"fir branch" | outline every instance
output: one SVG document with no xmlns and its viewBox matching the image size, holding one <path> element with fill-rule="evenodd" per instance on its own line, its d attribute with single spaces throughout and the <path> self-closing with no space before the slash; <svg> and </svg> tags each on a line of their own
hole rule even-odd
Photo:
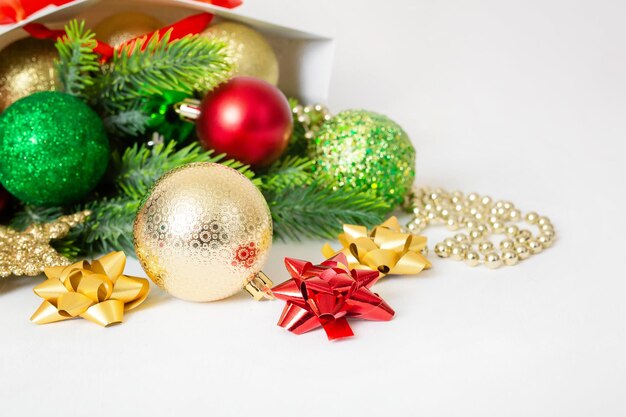
<svg viewBox="0 0 626 417">
<path fill-rule="evenodd" d="M 267 190 L 279 190 L 288 187 L 295 187 L 304 186 L 310 184 L 312 180 L 312 172 L 313 162 L 310 158 L 297 156 L 290 156 L 288 155 L 271 166 L 267 173 L 260 177 L 261 183 L 261 188 Z"/>
<path fill-rule="evenodd" d="M 85 252 L 81 246 L 80 248 L 78 241 L 73 235 L 69 235 L 61 239 L 51 241 L 51 246 L 61 255 L 71 260 L 75 260 L 79 258 L 81 254 Z"/>
<path fill-rule="evenodd" d="M 103 120 L 106 130 L 110 133 L 121 136 L 138 136 L 145 133 L 150 118 L 146 113 L 134 106 L 130 106 L 129 109 L 106 117 Z"/>
<path fill-rule="evenodd" d="M 11 220 L 10 226 L 21 231 L 25 229 L 30 225 L 37 222 L 38 224 L 50 222 L 65 214 L 61 207 L 42 207 L 25 205 L 23 209 L 15 214 Z"/>
<path fill-rule="evenodd" d="M 345 188 L 334 190 L 328 181 L 317 179 L 307 186 L 293 186 L 275 190 L 265 190 L 264 193 L 270 207 L 274 224 L 274 233 L 277 238 L 283 240 L 289 239 L 300 240 L 307 238 L 331 238 L 341 231 L 343 224 L 358 224 L 370 227 L 382 222 L 391 209 L 389 205 L 371 193 L 362 190 Z"/>
<path fill-rule="evenodd" d="M 104 69 L 105 73 L 100 81 L 100 101 L 108 115 L 124 111 L 137 100 L 160 94 L 166 90 L 173 90 L 191 94 L 194 90 L 207 91 L 230 77 L 231 66 L 228 62 L 225 44 L 199 35 L 189 36 L 169 42 L 171 30 L 160 38 L 158 34 L 149 39 L 142 38 L 121 48 L 114 56 L 110 65 Z"/>
<path fill-rule="evenodd" d="M 11 225 L 20 231 L 33 223 L 48 223 L 65 214 L 87 209 L 92 211 L 92 215 L 87 218 L 85 223 L 75 226 L 66 237 L 51 242 L 53 247 L 62 255 L 74 260 L 82 255 L 94 256 L 116 250 L 123 250 L 129 253 L 133 253 L 132 234 L 133 223 L 140 201 L 130 198 L 119 197 L 109 199 L 105 198 L 92 201 L 80 206 L 71 208 L 53 207 L 48 208 L 42 207 L 24 206 L 23 210 L 16 213 L 12 220 Z"/>
<path fill-rule="evenodd" d="M 71 240 L 80 249 L 80 253 L 88 255 L 92 257 L 101 254 L 121 250 L 128 254 L 134 254 L 133 237 L 133 225 L 137 210 L 140 204 L 140 200 L 122 196 L 108 199 L 94 200 L 83 207 L 93 212 L 84 224 L 79 225 L 73 229 L 65 241 Z"/>
<path fill-rule="evenodd" d="M 234 160 L 225 160 L 223 155 L 215 156 L 213 151 L 204 151 L 197 142 L 176 151 L 174 140 L 165 144 L 160 144 L 151 149 L 144 145 L 140 146 L 136 144 L 126 149 L 122 157 L 114 157 L 115 170 L 118 174 L 116 181 L 117 188 L 125 195 L 136 200 L 141 200 L 156 180 L 170 170 L 182 165 L 195 162 L 209 162 L 220 163 L 237 170 L 248 178 L 253 179 L 254 175 L 248 166 Z M 259 184 L 260 180 L 253 180 L 254 184 Z"/>
<path fill-rule="evenodd" d="M 98 56 L 94 53 L 97 43 L 95 36 L 91 31 L 85 28 L 85 21 L 72 20 L 65 27 L 66 34 L 56 42 L 56 47 L 59 53 L 59 59 L 57 62 L 57 68 L 60 79 L 63 86 L 63 91 L 86 100 L 89 99 L 89 90 L 95 83 L 93 72 L 101 70 L 98 60 Z"/>
</svg>

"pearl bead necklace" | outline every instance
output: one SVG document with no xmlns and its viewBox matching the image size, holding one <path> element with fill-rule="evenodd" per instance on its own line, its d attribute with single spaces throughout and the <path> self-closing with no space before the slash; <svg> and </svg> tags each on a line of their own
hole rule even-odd
<svg viewBox="0 0 626 417">
<path fill-rule="evenodd" d="M 436 244 L 433 250 L 437 256 L 466 262 L 470 267 L 483 264 L 492 269 L 505 265 L 511 266 L 551 246 L 555 239 L 554 227 L 547 217 L 540 216 L 534 212 L 529 212 L 524 216 L 511 202 L 505 201 L 494 202 L 490 196 L 481 196 L 476 193 L 464 194 L 458 191 L 450 193 L 439 188 L 433 189 L 424 187 L 414 189 L 408 200 L 413 217 L 407 226 L 411 233 L 418 234 L 428 226 L 445 224 L 449 230 L 467 229 L 467 233 L 459 233 Z M 527 224 L 538 228 L 538 235 L 534 236 L 531 231 L 518 225 L 523 219 Z M 494 234 L 505 235 L 497 246 L 489 237 Z"/>
</svg>

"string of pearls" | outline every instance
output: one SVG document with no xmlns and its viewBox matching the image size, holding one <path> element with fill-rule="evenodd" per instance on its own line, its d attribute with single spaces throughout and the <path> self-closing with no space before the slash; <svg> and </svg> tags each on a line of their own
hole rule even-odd
<svg viewBox="0 0 626 417">
<path fill-rule="evenodd" d="M 524 215 L 510 201 L 493 201 L 492 197 L 471 193 L 466 195 L 458 191 L 450 193 L 439 188 L 433 189 L 425 187 L 415 189 L 408 200 L 414 216 L 407 226 L 411 233 L 418 234 L 427 227 L 433 225 L 445 225 L 451 231 L 466 229 L 468 233 L 459 233 L 436 244 L 433 250 L 437 256 L 466 262 L 470 267 L 483 264 L 492 269 L 505 265 L 514 265 L 519 261 L 541 252 L 552 245 L 556 237 L 554 227 L 549 219 L 534 212 L 530 212 Z M 534 236 L 529 229 L 519 227 L 522 221 L 538 229 L 538 234 Z M 497 244 L 489 237 L 494 234 L 504 235 L 504 239 Z"/>
<path fill-rule="evenodd" d="M 321 104 L 307 105 L 305 106 L 298 104 L 292 107 L 292 111 L 297 118 L 297 121 L 303 126 L 305 133 L 305 139 L 311 140 L 314 138 L 316 133 L 324 122 L 331 119 L 332 115 L 327 107 Z"/>
</svg>

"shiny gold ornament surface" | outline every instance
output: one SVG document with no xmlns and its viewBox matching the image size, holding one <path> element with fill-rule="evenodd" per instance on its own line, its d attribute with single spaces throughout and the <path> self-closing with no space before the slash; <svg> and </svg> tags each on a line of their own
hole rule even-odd
<svg viewBox="0 0 626 417">
<path fill-rule="evenodd" d="M 164 26 L 162 22 L 151 16 L 140 13 L 132 12 L 114 14 L 98 23 L 94 29 L 97 39 L 114 47 L 118 47 L 125 42 L 140 36 L 148 34 L 157 30 Z"/>
<path fill-rule="evenodd" d="M 27 96 L 36 92 L 55 90 L 59 83 L 54 61 L 59 56 L 53 41 L 30 38 L 26 38 L 14 42 L 0 51 L 0 112 L 4 111 L 8 106 L 19 99 Z"/>
<path fill-rule="evenodd" d="M 234 71 L 233 76 L 249 76 L 262 79 L 273 85 L 277 85 L 279 78 L 279 66 L 276 54 L 263 35 L 248 26 L 232 22 L 222 22 L 211 26 L 201 33 L 210 39 L 215 39 L 226 43 L 231 61 L 234 67 Z"/>
<path fill-rule="evenodd" d="M 91 212 L 85 211 L 67 216 L 63 216 L 52 222 L 43 224 L 34 224 L 21 232 L 5 226 L 0 226 L 0 277 L 6 277 L 11 275 L 22 276 L 36 276 L 43 272 L 45 267 L 64 266 L 71 264 L 69 260 L 56 252 L 50 245 L 51 239 L 58 239 L 67 235 L 73 227 L 84 222 Z"/>
<path fill-rule="evenodd" d="M 269 209 L 261 193 L 253 183 L 240 173 L 223 165 L 211 163 L 194 163 L 172 170 L 156 183 L 138 213 L 134 226 L 134 243 L 137 256 L 148 276 L 160 287 L 176 297 L 192 301 L 213 301 L 228 297 L 243 289 L 249 282 L 265 276 L 258 274 L 267 258 L 272 241 L 272 222 Z"/>
<path fill-rule="evenodd" d="M 439 188 L 435 189 L 424 187 L 414 190 L 408 203 L 414 215 L 407 227 L 411 233 L 418 234 L 431 225 L 444 224 L 451 230 L 467 229 L 467 233 L 456 233 L 453 238 L 447 238 L 435 245 L 435 252 L 439 257 L 465 261 L 470 267 L 482 264 L 492 269 L 498 268 L 502 265 L 512 266 L 525 259 L 541 252 L 552 245 L 555 237 L 554 228 L 548 218 L 540 216 L 535 212 L 529 212 L 524 216 L 510 201 L 495 201 L 490 197 L 472 193 L 466 195 L 458 191 L 450 193 Z M 538 234 L 534 236 L 531 230 L 520 227 L 522 221 L 538 229 Z M 503 236 L 499 243 L 489 240 L 495 233 Z"/>
</svg>

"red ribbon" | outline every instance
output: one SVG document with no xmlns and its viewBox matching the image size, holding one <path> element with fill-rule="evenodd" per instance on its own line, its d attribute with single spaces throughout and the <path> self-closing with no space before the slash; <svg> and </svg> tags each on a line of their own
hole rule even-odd
<svg viewBox="0 0 626 417">
<path fill-rule="evenodd" d="M 23 20 L 38 11 L 50 5 L 59 6 L 69 3 L 74 0 L 0 0 L 0 25 L 7 24 L 14 24 Z M 195 0 L 199 2 L 211 4 L 221 7 L 231 9 L 239 6 L 244 2 L 241 0 Z"/>
<path fill-rule="evenodd" d="M 61 6 L 74 0 L 0 0 L 0 24 L 13 24 L 23 20 L 29 16 L 49 5 Z"/>
<path fill-rule="evenodd" d="M 243 4 L 243 0 L 195 0 L 199 2 L 211 4 L 217 6 L 230 9 L 235 8 Z"/>
<path fill-rule="evenodd" d="M 188 35 L 194 35 L 203 31 L 211 22 L 213 15 L 208 13 L 200 13 L 183 19 L 149 34 L 143 35 L 127 41 L 117 48 L 119 50 L 125 46 L 133 43 L 145 37 L 149 39 L 154 35 L 158 35 L 160 40 L 167 31 L 171 30 L 170 41 L 176 40 Z M 31 23 L 24 26 L 24 30 L 29 33 L 32 37 L 40 39 L 58 39 L 66 35 L 64 30 L 53 30 L 40 23 Z M 94 51 L 101 56 L 103 61 L 107 61 L 113 57 L 116 49 L 101 41 L 97 41 L 97 45 Z M 146 42 L 143 47 L 147 46 Z"/>
<path fill-rule="evenodd" d="M 22 28 L 33 37 L 39 39 L 59 39 L 66 35 L 65 30 L 56 30 L 50 29 L 44 25 L 39 23 L 29 23 Z M 112 57 L 115 51 L 115 49 L 106 43 L 97 40 L 97 45 L 94 52 L 100 55 L 103 61 L 106 61 Z"/>
<path fill-rule="evenodd" d="M 341 253 L 318 265 L 313 265 L 309 262 L 285 257 L 285 265 L 293 279 L 274 287 L 272 291 L 276 298 L 286 301 L 287 303 L 277 324 L 296 334 L 301 334 L 322 326 L 330 340 L 354 336 L 347 319 L 356 318 L 367 320 L 384 321 L 392 320 L 395 312 L 380 296 L 369 289 L 379 278 L 378 271 L 349 269 L 347 257 Z"/>
</svg>

